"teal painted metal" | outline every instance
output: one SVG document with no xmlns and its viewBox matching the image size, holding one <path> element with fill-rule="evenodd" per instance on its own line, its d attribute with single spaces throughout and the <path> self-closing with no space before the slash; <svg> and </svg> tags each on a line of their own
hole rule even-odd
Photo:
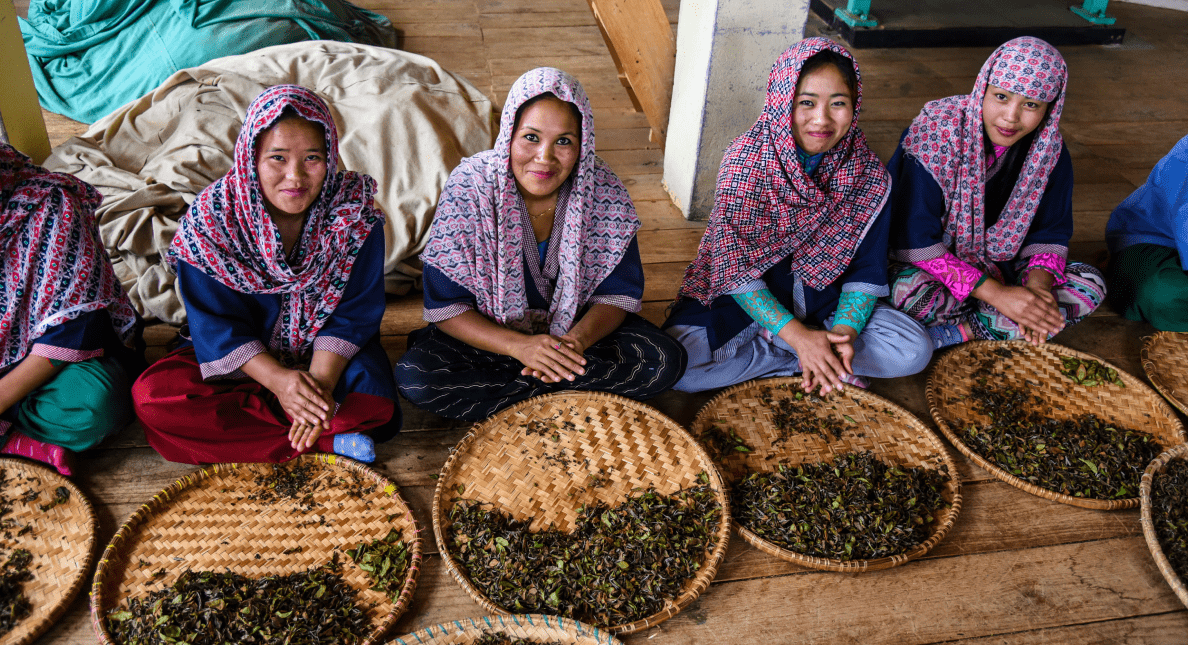
<svg viewBox="0 0 1188 645">
<path fill-rule="evenodd" d="M 1081 6 L 1074 6 L 1068 7 L 1072 12 L 1080 16 L 1093 24 L 1102 25 L 1112 25 L 1116 22 L 1116 18 L 1107 14 L 1106 9 L 1108 4 L 1108 0 L 1085 0 Z"/>
<path fill-rule="evenodd" d="M 848 0 L 846 9 L 836 8 L 834 13 L 836 17 L 852 27 L 876 27 L 878 22 L 869 15 L 872 0 Z"/>
</svg>

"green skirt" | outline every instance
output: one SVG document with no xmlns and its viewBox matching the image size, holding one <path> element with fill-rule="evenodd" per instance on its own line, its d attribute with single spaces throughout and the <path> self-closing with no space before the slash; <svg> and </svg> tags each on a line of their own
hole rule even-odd
<svg viewBox="0 0 1188 645">
<path fill-rule="evenodd" d="M 76 451 L 89 449 L 130 423 L 134 416 L 130 393 L 131 382 L 123 366 L 114 358 L 102 357 L 79 362 L 66 364 L 51 380 L 29 394 L 4 414 L 5 419 L 13 422 L 16 429 L 32 438 Z"/>
<path fill-rule="evenodd" d="M 1188 331 L 1188 272 L 1183 271 L 1177 249 L 1153 244 L 1135 244 L 1124 249 L 1111 260 L 1108 281 L 1109 294 L 1112 306 L 1124 316 L 1132 320 L 1145 320 L 1161 331 Z"/>
</svg>

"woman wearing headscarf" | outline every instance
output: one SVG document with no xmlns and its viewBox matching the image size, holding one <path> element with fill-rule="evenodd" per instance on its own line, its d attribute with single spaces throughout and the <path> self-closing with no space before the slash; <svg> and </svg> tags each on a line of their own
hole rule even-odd
<svg viewBox="0 0 1188 645">
<path fill-rule="evenodd" d="M 894 257 L 902 263 L 892 267 L 892 303 L 927 326 L 936 348 L 974 339 L 1024 339 L 1038 344 L 1091 313 L 1106 295 L 1102 275 L 1090 265 L 1066 262 L 1073 225 L 1072 203 L 1073 167 L 1058 128 L 1066 94 L 1067 66 L 1057 49 L 1034 37 L 1019 37 L 1000 46 L 984 63 L 971 93 L 928 102 L 905 133 L 888 167 L 895 181 L 892 197 Z"/>
<path fill-rule="evenodd" d="M 866 387 L 866 377 L 897 377 L 924 369 L 932 353 L 923 329 L 910 318 L 875 300 L 888 294 L 886 270 L 889 216 L 884 212 L 890 190 L 890 179 L 856 123 L 861 107 L 861 82 L 856 63 L 846 49 L 826 38 L 808 38 L 785 51 L 772 67 L 763 111 L 756 123 L 727 148 L 718 176 L 715 205 L 694 261 L 690 264 L 665 328 L 689 351 L 689 367 L 676 389 L 699 392 L 752 379 L 804 373 L 804 389 L 828 392 L 848 383 Z"/>
<path fill-rule="evenodd" d="M 1179 141 L 1167 155 L 1158 162 L 1145 182 L 1113 211 L 1106 228 L 1106 239 L 1111 255 L 1108 273 L 1111 299 L 1115 309 L 1128 319 L 1148 321 L 1159 330 L 1188 332 L 1188 135 Z"/>
<path fill-rule="evenodd" d="M 606 391 L 642 400 L 666 390 L 680 377 L 685 361 L 680 346 L 638 315 L 645 282 L 635 234 L 640 225 L 628 193 L 610 168 L 595 154 L 593 114 L 581 83 L 563 71 L 540 67 L 521 76 L 509 91 L 494 149 L 464 159 L 444 186 L 424 253 L 424 318 L 431 324 L 410 334 L 407 351 L 394 369 L 401 393 L 418 407 L 455 419 L 480 420 L 507 406 L 533 396 L 566 389 Z"/>
<path fill-rule="evenodd" d="M 4 276 L 0 299 L 0 436 L 0 452 L 25 456 L 49 463 L 69 476 L 68 452 L 86 450 L 126 425 L 133 419 L 129 388 L 143 365 L 140 320 L 120 285 L 100 239 L 94 212 L 103 198 L 92 186 L 70 175 L 48 172 L 7 144 L 0 144 L 0 275 Z"/>
<path fill-rule="evenodd" d="M 338 132 L 326 104 L 310 90 L 291 84 L 267 88 L 250 104 L 235 147 L 233 168 L 199 195 L 180 224 L 166 258 L 177 277 L 188 320 L 181 347 L 149 368 L 133 387 L 136 409 L 150 445 L 170 461 L 193 463 L 229 461 L 281 462 L 313 449 L 373 461 L 375 440 L 386 440 L 399 428 L 400 416 L 387 357 L 379 342 L 379 325 L 386 304 L 383 288 L 384 216 L 374 204 L 375 180 L 357 172 L 338 171 Z"/>
</svg>

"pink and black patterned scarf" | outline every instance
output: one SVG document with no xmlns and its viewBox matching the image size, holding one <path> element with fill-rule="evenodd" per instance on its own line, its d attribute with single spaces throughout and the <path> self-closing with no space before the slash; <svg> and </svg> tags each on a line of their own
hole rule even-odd
<svg viewBox="0 0 1188 645">
<path fill-rule="evenodd" d="M 953 240 L 954 253 L 958 258 L 986 269 L 994 262 L 1010 260 L 1018 254 L 1045 190 L 1049 175 L 1060 158 L 1062 139 L 1058 126 L 1064 103 L 1068 69 L 1060 53 L 1045 41 L 1032 37 L 1020 37 L 1003 44 L 986 60 L 969 95 L 960 95 L 929 102 L 914 120 L 902 144 L 906 153 L 920 161 L 942 189 L 946 205 L 944 224 L 946 234 Z M 982 101 L 989 84 L 1051 105 L 1048 114 L 1040 125 L 1014 187 L 996 223 L 987 229 L 985 225 L 984 199 L 986 176 Z"/>
<path fill-rule="evenodd" d="M 424 263 L 437 268 L 453 281 L 475 295 L 478 311 L 496 323 L 524 332 L 539 332 L 546 326 L 553 335 L 565 335 L 573 325 L 578 311 L 623 257 L 640 224 L 626 189 L 604 161 L 596 156 L 593 116 L 589 101 L 580 83 L 566 72 L 552 68 L 538 68 L 525 73 L 513 84 L 502 112 L 500 130 L 494 148 L 462 160 L 445 184 L 422 258 Z M 523 208 L 510 164 L 510 153 L 516 112 L 527 100 L 547 92 L 576 106 L 582 115 L 580 154 L 569 180 L 571 184 L 567 210 L 555 220 L 563 226 L 558 252 L 559 268 L 549 312 L 529 311 L 523 262 L 523 236 L 532 234 L 522 224 Z"/>
<path fill-rule="evenodd" d="M 338 172 L 338 134 L 327 104 L 309 89 L 293 85 L 278 85 L 263 91 L 250 105 L 236 143 L 232 169 L 200 193 L 179 226 L 167 256 L 171 268 L 183 260 L 231 289 L 248 294 L 281 294 L 281 314 L 269 345 L 289 365 L 305 357 L 315 337 L 340 303 L 358 253 L 373 226 L 384 217 L 374 204 L 375 182 L 370 176 L 350 171 Z M 328 172 L 320 193 L 310 208 L 303 231 L 290 262 L 285 260 L 280 231 L 265 210 L 265 199 L 259 182 L 256 156 L 259 137 L 288 109 L 325 128 Z"/>
<path fill-rule="evenodd" d="M 128 342 L 134 332 L 137 316 L 119 282 L 100 238 L 94 211 L 103 199 L 93 187 L 71 175 L 48 172 L 8 145 L 0 144 L 0 269 L 3 275 L 3 291 L 0 295 L 0 370 L 18 364 L 47 330 L 89 312 L 106 309 L 121 340 Z"/>
<path fill-rule="evenodd" d="M 854 66 L 858 81 L 853 124 L 837 144 L 825 154 L 813 177 L 808 176 L 797 158 L 792 119 L 796 89 L 802 67 L 810 57 L 827 48 L 854 60 L 847 50 L 829 39 L 817 37 L 803 40 L 780 55 L 770 74 L 764 110 L 756 123 L 727 148 L 718 176 L 715 205 L 694 261 L 688 266 L 679 296 L 692 297 L 707 305 L 719 296 L 755 280 L 788 255 L 794 272 L 809 286 L 821 290 L 845 271 L 869 226 L 883 206 L 890 188 L 890 177 L 856 125 L 861 106 L 861 78 L 856 60 Z"/>
</svg>

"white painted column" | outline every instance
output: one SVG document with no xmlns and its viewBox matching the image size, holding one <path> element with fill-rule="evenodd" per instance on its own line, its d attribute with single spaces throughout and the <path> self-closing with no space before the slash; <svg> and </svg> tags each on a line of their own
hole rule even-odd
<svg viewBox="0 0 1188 645">
<path fill-rule="evenodd" d="M 0 67 L 3 71 L 4 87 L 0 94 L 0 138 L 39 164 L 43 162 L 50 153 L 50 144 L 19 27 L 14 3 L 10 0 L 0 0 Z"/>
<path fill-rule="evenodd" d="M 713 206 L 716 177 L 725 148 L 756 121 L 763 107 L 768 77 L 772 66 L 781 53 L 802 38 L 809 11 L 809 0 L 682 0 L 677 35 L 677 57 L 664 163 L 663 183 L 671 198 L 688 220 L 707 219 Z"/>
</svg>

